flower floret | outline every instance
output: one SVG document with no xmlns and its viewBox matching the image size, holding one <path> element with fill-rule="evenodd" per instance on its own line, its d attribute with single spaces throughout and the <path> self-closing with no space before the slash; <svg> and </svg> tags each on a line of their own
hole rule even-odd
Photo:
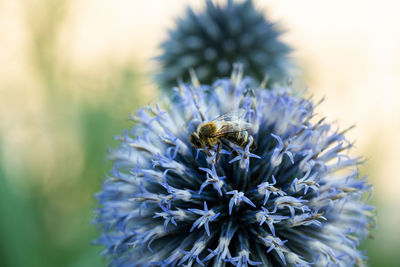
<svg viewBox="0 0 400 267">
<path fill-rule="evenodd" d="M 204 225 L 206 231 L 208 236 L 210 236 L 209 226 L 209 222 L 210 222 L 216 219 L 220 214 L 221 213 L 216 213 L 212 210 L 208 210 L 208 208 L 206 203 L 204 200 L 204 210 L 194 209 L 187 209 L 190 211 L 199 215 L 203 215 L 201 217 L 196 220 L 193 224 L 191 229 L 190 230 L 191 233 L 196 226 L 199 230 L 199 228 Z"/>
</svg>

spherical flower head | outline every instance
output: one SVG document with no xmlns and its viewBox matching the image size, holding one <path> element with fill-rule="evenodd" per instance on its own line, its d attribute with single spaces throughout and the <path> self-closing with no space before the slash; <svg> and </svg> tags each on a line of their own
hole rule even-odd
<svg viewBox="0 0 400 267">
<path fill-rule="evenodd" d="M 263 89 L 250 89 L 246 78 L 242 79 L 240 70 L 236 70 L 230 78 L 217 80 L 212 86 L 180 85 L 171 101 L 163 106 L 141 108 L 134 119 L 138 122 L 134 128 L 120 137 L 121 146 L 109 155 L 114 162 L 110 176 L 103 182 L 103 190 L 97 194 L 100 204 L 95 221 L 103 230 L 98 242 L 106 247 L 104 253 L 111 258 L 111 266 L 284 266 L 342 266 L 361 265 L 366 257 L 358 248 L 359 244 L 368 234 L 368 229 L 373 222 L 373 208 L 364 203 L 365 193 L 371 189 L 364 179 L 359 177 L 358 166 L 361 162 L 360 158 L 352 158 L 346 153 L 352 146 L 344 136 L 346 131 L 335 130 L 322 119 L 314 121 L 314 105 L 311 100 L 296 96 L 289 88 Z M 228 133 L 218 130 L 221 134 L 214 146 L 195 148 L 189 137 L 208 122 L 221 122 L 221 117 L 225 120 L 223 125 L 236 129 L 243 126 L 242 132 Z"/>
<path fill-rule="evenodd" d="M 169 36 L 161 45 L 161 54 L 156 58 L 161 66 L 157 79 L 162 88 L 169 89 L 176 85 L 177 79 L 181 78 L 184 82 L 188 82 L 190 77 L 187 70 L 191 68 L 195 70 L 201 83 L 209 84 L 215 81 L 215 78 L 228 76 L 234 62 L 243 64 L 248 74 L 260 82 L 268 77 L 269 84 L 288 79 L 290 75 L 288 73 L 292 67 L 288 59 L 288 55 L 291 49 L 278 39 L 281 33 L 277 25 L 265 19 L 264 15 L 256 9 L 251 0 L 235 1 L 228 0 L 226 4 L 222 6 L 214 4 L 211 0 L 207 0 L 205 11 L 196 14 L 190 7 L 182 18 L 177 21 L 176 27 L 169 32 Z"/>
</svg>

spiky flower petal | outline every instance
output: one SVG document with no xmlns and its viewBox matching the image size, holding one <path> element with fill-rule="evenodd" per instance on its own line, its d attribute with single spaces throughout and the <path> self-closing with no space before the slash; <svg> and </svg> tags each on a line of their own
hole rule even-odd
<svg viewBox="0 0 400 267">
<path fill-rule="evenodd" d="M 226 265 L 243 266 L 253 265 L 272 266 L 349 266 L 362 263 L 365 257 L 358 249 L 361 240 L 368 235 L 368 228 L 373 220 L 372 208 L 364 203 L 363 195 L 371 189 L 364 179 L 360 179 L 358 171 L 359 158 L 350 157 L 346 151 L 353 146 L 344 138 L 345 131 L 332 130 L 332 126 L 322 120 L 314 123 L 314 106 L 312 102 L 295 95 L 287 88 L 248 90 L 248 79 L 241 79 L 240 70 L 236 70 L 230 79 L 220 79 L 211 86 L 200 86 L 182 85 L 177 89 L 173 100 L 164 107 L 146 107 L 139 110 L 135 118 L 138 122 L 131 132 L 120 137 L 121 146 L 110 155 L 115 165 L 109 178 L 104 181 L 103 190 L 97 196 L 101 205 L 97 212 L 96 223 L 102 227 L 103 233 L 97 242 L 106 246 L 105 252 L 112 260 L 111 266 L 222 266 Z M 196 150 L 189 141 L 189 135 L 203 122 L 239 109 L 246 110 L 245 120 L 253 126 L 248 131 L 258 148 L 250 152 L 250 146 L 239 147 L 226 140 L 220 152 L 216 148 Z"/>
<path fill-rule="evenodd" d="M 178 78 L 182 78 L 185 82 L 189 81 L 189 74 L 187 70 L 191 68 L 195 70 L 200 82 L 210 84 L 218 77 L 228 76 L 233 63 L 242 63 L 250 76 L 260 82 L 268 75 L 270 83 L 288 79 L 288 72 L 290 65 L 288 59 L 289 47 L 278 39 L 281 33 L 276 24 L 269 22 L 260 11 L 256 10 L 251 0 L 246 0 L 241 2 L 228 0 L 225 6 L 220 6 L 208 0 L 204 11 L 197 14 L 189 7 L 185 16 L 177 21 L 176 28 L 171 30 L 168 37 L 161 45 L 162 52 L 157 58 L 161 65 L 161 70 L 157 78 L 162 88 L 167 89 L 171 88 L 175 85 Z"/>
</svg>

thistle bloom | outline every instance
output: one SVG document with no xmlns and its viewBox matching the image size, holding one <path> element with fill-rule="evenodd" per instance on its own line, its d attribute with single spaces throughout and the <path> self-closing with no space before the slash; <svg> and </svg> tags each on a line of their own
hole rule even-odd
<svg viewBox="0 0 400 267">
<path fill-rule="evenodd" d="M 171 30 L 168 37 L 161 45 L 162 52 L 157 58 L 161 66 L 161 70 L 157 77 L 158 82 L 163 89 L 169 89 L 176 85 L 177 78 L 182 78 L 185 83 L 190 80 L 187 70 L 191 68 L 195 70 L 201 83 L 211 84 L 215 78 L 228 76 L 233 63 L 241 63 L 245 68 L 248 74 L 258 81 L 262 81 L 267 73 L 270 83 L 288 79 L 288 72 L 291 67 L 288 57 L 290 50 L 288 46 L 279 40 L 281 32 L 276 24 L 265 19 L 264 15 L 255 8 L 251 0 L 236 2 L 230 0 L 223 6 L 219 6 L 208 0 L 205 10 L 197 14 L 189 8 L 184 16 L 177 21 L 176 28 Z"/>
<path fill-rule="evenodd" d="M 368 229 L 373 220 L 372 208 L 364 203 L 363 195 L 371 189 L 364 179 L 359 177 L 358 166 L 361 162 L 360 158 L 352 158 L 346 153 L 352 146 L 344 136 L 346 131 L 335 130 L 322 119 L 314 123 L 314 105 L 311 100 L 296 96 L 287 88 L 249 90 L 247 78 L 242 79 L 240 69 L 236 69 L 230 78 L 217 80 L 212 86 L 186 85 L 182 84 L 177 88 L 173 99 L 163 107 L 146 107 L 139 110 L 134 118 L 138 122 L 134 128 L 120 137 L 121 146 L 109 155 L 114 162 L 110 176 L 103 182 L 103 190 L 97 194 L 100 204 L 95 221 L 104 230 L 98 242 L 106 247 L 104 253 L 110 257 L 112 266 L 246 266 L 250 265 L 273 266 L 348 266 L 363 263 L 365 256 L 358 248 L 360 241 L 368 235 Z M 199 124 L 238 109 L 246 110 L 245 120 L 253 126 L 248 131 L 258 146 L 254 151 L 249 151 L 249 145 L 241 147 L 230 144 L 224 145 L 217 156 L 216 149 L 195 149 L 189 141 L 189 136 Z"/>
</svg>

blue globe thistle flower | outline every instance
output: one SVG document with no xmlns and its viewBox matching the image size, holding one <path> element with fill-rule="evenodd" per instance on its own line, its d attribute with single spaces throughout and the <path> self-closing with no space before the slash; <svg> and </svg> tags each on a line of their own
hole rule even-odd
<svg viewBox="0 0 400 267">
<path fill-rule="evenodd" d="M 110 176 L 103 182 L 103 190 L 97 194 L 100 204 L 95 221 L 103 231 L 98 243 L 106 246 L 104 253 L 111 258 L 111 266 L 283 266 L 342 266 L 361 265 L 366 257 L 358 248 L 359 244 L 369 233 L 368 229 L 374 221 L 373 208 L 365 204 L 364 197 L 371 189 L 364 178 L 359 178 L 358 165 L 363 161 L 346 153 L 353 145 L 344 137 L 345 131 L 335 130 L 322 119 L 313 123 L 315 105 L 309 100 L 295 95 L 289 88 L 262 89 L 249 90 L 249 78 L 242 78 L 240 68 L 234 71 L 231 78 L 219 79 L 211 86 L 200 86 L 195 79 L 193 85 L 179 85 L 171 101 L 166 103 L 164 109 L 160 106 L 140 108 L 134 118 L 138 123 L 132 130 L 119 137 L 121 145 L 108 156 L 114 163 Z M 239 110 L 250 127 L 242 131 L 249 134 L 247 144 L 235 145 L 226 138 L 221 147 L 195 148 L 188 138 L 198 126 L 219 116 Z M 257 149 L 251 149 L 253 142 L 257 145 Z"/>
<path fill-rule="evenodd" d="M 265 19 L 264 15 L 255 8 L 251 0 L 246 0 L 241 2 L 227 1 L 226 5 L 220 6 L 208 0 L 204 11 L 196 15 L 192 8 L 188 8 L 185 16 L 177 21 L 176 28 L 171 30 L 168 37 L 161 45 L 162 52 L 157 58 L 161 66 L 157 79 L 162 88 L 166 89 L 173 88 L 180 77 L 185 83 L 191 79 L 187 70 L 191 68 L 195 70 L 201 83 L 211 84 L 218 77 L 228 76 L 233 63 L 242 63 L 247 70 L 247 74 L 260 82 L 267 76 L 269 84 L 288 79 L 288 71 L 291 67 L 288 58 L 288 54 L 292 50 L 278 39 L 281 33 L 277 25 Z"/>
</svg>

